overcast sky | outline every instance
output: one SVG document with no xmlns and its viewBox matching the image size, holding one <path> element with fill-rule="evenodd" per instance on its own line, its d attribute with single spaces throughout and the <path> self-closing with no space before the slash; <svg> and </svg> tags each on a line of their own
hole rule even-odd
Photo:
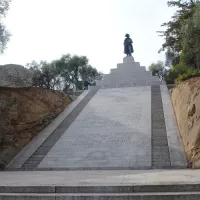
<svg viewBox="0 0 200 200">
<path fill-rule="evenodd" d="M 124 56 L 123 51 L 123 42 L 125 34 L 128 32 L 133 40 L 134 51 L 134 58 L 144 66 L 148 67 L 151 63 L 164 58 L 164 54 L 158 54 L 158 51 L 161 46 L 163 39 L 159 37 L 156 31 L 161 30 L 160 25 L 170 19 L 175 10 L 167 7 L 167 0 L 156 0 L 152 1 L 148 0 L 13 0 L 7 16 L 4 21 L 8 29 L 13 34 L 4 54 L 0 56 L 0 64 L 19 64 L 23 65 L 34 60 L 38 61 L 43 60 L 51 61 L 58 58 L 63 54 L 71 54 L 84 55 L 88 57 L 91 65 L 104 73 L 108 73 L 111 68 L 115 68 L 117 63 L 121 63 Z"/>
</svg>

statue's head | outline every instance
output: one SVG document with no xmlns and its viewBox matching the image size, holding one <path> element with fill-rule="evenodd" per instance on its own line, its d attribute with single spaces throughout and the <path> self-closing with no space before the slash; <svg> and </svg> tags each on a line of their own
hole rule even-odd
<svg viewBox="0 0 200 200">
<path fill-rule="evenodd" d="M 128 34 L 126 34 L 125 37 L 129 38 L 131 36 Z"/>
</svg>

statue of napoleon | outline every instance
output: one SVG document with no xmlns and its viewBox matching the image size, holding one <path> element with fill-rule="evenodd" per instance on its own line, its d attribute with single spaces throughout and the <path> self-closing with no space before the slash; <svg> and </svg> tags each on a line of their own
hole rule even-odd
<svg viewBox="0 0 200 200">
<path fill-rule="evenodd" d="M 133 56 L 131 54 L 134 52 L 132 44 L 133 43 L 132 39 L 131 39 L 129 34 L 126 34 L 125 37 L 126 37 L 124 41 L 124 53 L 128 56 Z"/>
</svg>

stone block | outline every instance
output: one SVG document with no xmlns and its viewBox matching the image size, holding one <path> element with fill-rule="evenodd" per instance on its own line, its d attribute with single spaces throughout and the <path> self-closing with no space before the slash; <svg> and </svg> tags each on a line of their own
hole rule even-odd
<svg viewBox="0 0 200 200">
<path fill-rule="evenodd" d="M 128 56 L 123 58 L 123 63 L 134 63 L 135 61 L 133 56 Z"/>
</svg>

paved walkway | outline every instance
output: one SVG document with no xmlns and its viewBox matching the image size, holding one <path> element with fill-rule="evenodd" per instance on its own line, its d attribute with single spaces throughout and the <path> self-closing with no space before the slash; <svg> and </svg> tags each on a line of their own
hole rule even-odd
<svg viewBox="0 0 200 200">
<path fill-rule="evenodd" d="M 77 106 L 69 113 L 58 127 L 39 147 L 21 166 L 15 163 L 9 167 L 16 168 L 42 170 L 82 170 L 80 169 L 104 170 L 113 169 L 111 170 L 136 169 L 167 168 L 185 168 L 187 164 L 180 139 L 175 119 L 168 92 L 166 86 L 150 86 L 143 87 L 121 88 L 102 90 L 95 90 L 90 92 L 82 98 Z M 26 153 L 27 155 L 28 147 Z"/>
<path fill-rule="evenodd" d="M 139 87 L 137 88 L 118 89 L 106 90 L 100 90 L 93 98 L 79 115 L 73 123 L 65 132 L 63 135 L 46 156 L 38 167 L 41 168 L 84 168 L 92 169 L 125 168 L 130 168 L 151 167 L 151 108 L 148 103 L 151 99 L 151 87 Z"/>
</svg>

